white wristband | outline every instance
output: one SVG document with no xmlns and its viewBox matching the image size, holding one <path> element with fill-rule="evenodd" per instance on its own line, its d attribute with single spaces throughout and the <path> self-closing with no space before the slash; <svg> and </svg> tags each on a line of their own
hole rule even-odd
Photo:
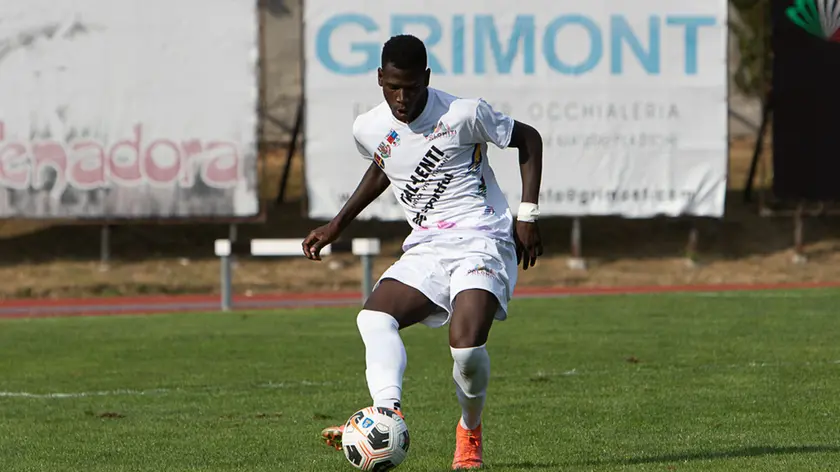
<svg viewBox="0 0 840 472">
<path fill-rule="evenodd" d="M 537 204 L 532 203 L 528 202 L 521 202 L 519 206 L 517 218 L 518 222 L 527 222 L 531 223 L 536 222 L 540 214 L 539 208 Z"/>
</svg>

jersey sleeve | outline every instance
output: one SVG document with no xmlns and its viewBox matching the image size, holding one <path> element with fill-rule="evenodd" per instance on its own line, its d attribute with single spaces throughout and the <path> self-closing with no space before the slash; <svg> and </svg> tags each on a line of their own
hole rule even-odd
<svg viewBox="0 0 840 472">
<path fill-rule="evenodd" d="M 492 143 L 503 150 L 509 145 L 514 125 L 514 120 L 509 116 L 493 109 L 491 105 L 482 99 L 478 99 L 472 119 L 468 121 L 468 128 L 471 139 L 477 143 Z"/>
<path fill-rule="evenodd" d="M 365 147 L 360 137 L 360 124 L 358 118 L 354 123 L 353 127 L 353 131 L 354 141 L 358 152 L 362 158 L 368 160 L 372 160 L 373 156 L 371 152 Z"/>
</svg>

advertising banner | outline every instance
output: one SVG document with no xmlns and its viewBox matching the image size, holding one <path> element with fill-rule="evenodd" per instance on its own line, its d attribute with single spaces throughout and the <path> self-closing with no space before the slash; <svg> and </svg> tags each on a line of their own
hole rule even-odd
<svg viewBox="0 0 840 472">
<path fill-rule="evenodd" d="M 0 217 L 118 219 L 214 217 L 248 217 L 258 214 L 256 135 L 258 92 L 258 28 L 256 1 L 224 0 L 123 0 L 116 2 L 85 0 L 58 2 L 43 0 L 0 0 L 0 204 Z"/>
<path fill-rule="evenodd" d="M 632 218 L 666 215 L 723 216 L 728 160 L 727 104 L 727 1 L 649 0 L 459 1 L 430 0 L 422 2 L 306 0 L 304 13 L 306 181 L 311 218 L 332 218 L 349 196 L 369 163 L 357 155 L 351 130 L 354 119 L 383 100 L 376 79 L 382 45 L 392 35 L 410 32 L 427 43 L 432 86 L 457 96 L 486 99 L 493 107 L 537 128 L 543 136 L 545 149 L 541 206 L 543 215 L 621 215 Z M 512 207 L 520 201 L 521 187 L 516 149 L 499 150 L 491 146 L 488 158 Z M 392 193 L 387 192 L 360 217 L 391 220 L 404 218 Z"/>
</svg>

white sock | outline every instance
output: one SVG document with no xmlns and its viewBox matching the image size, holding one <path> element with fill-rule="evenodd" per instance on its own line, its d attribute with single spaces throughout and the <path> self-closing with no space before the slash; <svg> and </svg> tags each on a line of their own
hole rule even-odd
<svg viewBox="0 0 840 472">
<path fill-rule="evenodd" d="M 367 383 L 374 406 L 400 410 L 403 377 L 407 362 L 405 347 L 399 334 L 399 323 L 388 313 L 369 310 L 362 310 L 357 317 L 357 325 L 365 346 L 366 372 Z"/>
<path fill-rule="evenodd" d="M 453 371 L 453 377 L 459 402 L 462 408 L 461 426 L 469 430 L 476 429 L 481 423 L 481 418 L 486 396 L 486 390 L 489 382 L 490 370 L 490 360 L 485 345 L 467 348 L 450 348 L 454 362 Z"/>
</svg>

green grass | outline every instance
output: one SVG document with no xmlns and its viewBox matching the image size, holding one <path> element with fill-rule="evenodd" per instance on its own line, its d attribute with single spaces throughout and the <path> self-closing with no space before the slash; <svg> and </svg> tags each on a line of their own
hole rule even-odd
<svg viewBox="0 0 840 472">
<path fill-rule="evenodd" d="M 515 301 L 510 320 L 496 325 L 489 343 L 493 373 L 485 418 L 486 458 L 494 471 L 715 471 L 797 471 L 840 470 L 840 345 L 837 341 L 840 290 L 600 297 Z M 0 321 L 0 392 L 56 393 L 105 392 L 80 398 L 44 398 L 0 397 L 0 471 L 90 472 L 149 471 L 352 471 L 341 454 L 320 445 L 316 438 L 322 426 L 341 421 L 370 402 L 365 385 L 362 344 L 355 328 L 355 309 L 327 309 L 258 313 Z M 403 332 L 409 355 L 404 404 L 413 444 L 403 471 L 447 471 L 454 446 L 454 429 L 460 411 L 453 390 L 446 331 L 419 326 Z"/>
</svg>

